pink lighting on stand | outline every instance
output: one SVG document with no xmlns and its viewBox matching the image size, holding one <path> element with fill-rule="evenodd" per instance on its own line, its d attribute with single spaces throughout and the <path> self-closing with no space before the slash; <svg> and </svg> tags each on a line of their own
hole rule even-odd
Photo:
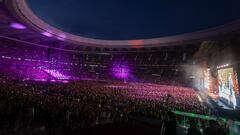
<svg viewBox="0 0 240 135">
<path fill-rule="evenodd" d="M 144 46 L 144 41 L 142 40 L 130 40 L 128 41 L 128 45 L 129 45 L 133 48 L 140 48 Z"/>
<path fill-rule="evenodd" d="M 69 81 L 65 80 L 64 79 L 63 83 L 69 83 Z"/>
<path fill-rule="evenodd" d="M 48 80 L 46 79 L 34 79 L 34 81 L 45 82 Z"/>
<path fill-rule="evenodd" d="M 26 29 L 26 26 L 25 26 L 21 24 L 16 22 L 12 22 L 9 26 L 12 28 L 17 29 Z"/>
<path fill-rule="evenodd" d="M 56 82 L 56 80 L 49 80 L 52 82 Z"/>
</svg>

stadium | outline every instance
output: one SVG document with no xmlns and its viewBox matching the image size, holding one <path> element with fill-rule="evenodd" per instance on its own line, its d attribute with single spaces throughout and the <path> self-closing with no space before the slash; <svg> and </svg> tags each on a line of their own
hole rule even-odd
<svg viewBox="0 0 240 135">
<path fill-rule="evenodd" d="M 156 2 L 143 1 L 115 1 L 107 0 L 103 2 L 97 1 L 67 0 L 0 0 L 0 120 L 0 134 L 13 135 L 23 134 L 28 135 L 71 135 L 80 134 L 84 135 L 101 134 L 110 135 L 114 134 L 165 135 L 235 135 L 240 134 L 240 46 L 240 1 L 193 1 L 184 3 L 177 1 L 172 3 L 160 0 Z"/>
</svg>

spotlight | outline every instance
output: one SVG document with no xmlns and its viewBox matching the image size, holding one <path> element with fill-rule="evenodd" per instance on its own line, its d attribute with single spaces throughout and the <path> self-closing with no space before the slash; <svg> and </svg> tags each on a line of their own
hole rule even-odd
<svg viewBox="0 0 240 135">
<path fill-rule="evenodd" d="M 61 34 L 56 38 L 59 40 L 64 41 L 66 38 L 67 37 L 63 34 Z"/>
<path fill-rule="evenodd" d="M 42 32 L 42 35 L 49 37 L 50 37 L 54 36 L 50 33 L 45 31 L 46 32 Z"/>
<path fill-rule="evenodd" d="M 124 79 L 128 78 L 129 74 L 130 74 L 130 70 L 128 65 L 125 63 L 114 63 L 112 66 L 111 71 L 114 77 L 115 76 L 117 78 Z"/>
<path fill-rule="evenodd" d="M 11 24 L 10 22 L 10 27 L 16 29 L 26 29 L 26 27 L 25 26 L 21 24 L 16 22 L 12 22 Z"/>
</svg>

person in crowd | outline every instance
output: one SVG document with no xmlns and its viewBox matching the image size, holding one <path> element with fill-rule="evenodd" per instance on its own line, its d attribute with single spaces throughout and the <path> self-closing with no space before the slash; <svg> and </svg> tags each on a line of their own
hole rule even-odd
<svg viewBox="0 0 240 135">
<path fill-rule="evenodd" d="M 189 126 L 187 135 L 202 135 L 202 134 L 198 128 L 197 126 L 197 122 L 195 120 L 191 120 L 190 123 L 190 128 Z"/>
<path fill-rule="evenodd" d="M 214 120 L 211 120 L 209 123 L 209 128 L 208 126 L 205 130 L 204 128 L 204 135 L 227 135 L 224 129 L 220 126 L 218 122 Z"/>
<path fill-rule="evenodd" d="M 168 115 L 168 119 L 165 123 L 165 135 L 176 135 L 177 131 L 176 133 L 177 129 L 177 123 L 175 114 L 171 112 L 167 112 L 169 113 L 166 115 Z"/>
</svg>

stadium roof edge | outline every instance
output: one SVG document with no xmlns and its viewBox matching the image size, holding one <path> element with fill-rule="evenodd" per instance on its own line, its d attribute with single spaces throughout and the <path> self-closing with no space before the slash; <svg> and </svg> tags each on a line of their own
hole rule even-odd
<svg viewBox="0 0 240 135">
<path fill-rule="evenodd" d="M 162 37 L 149 39 L 124 40 L 105 40 L 97 39 L 82 37 L 68 33 L 62 31 L 49 25 L 35 15 L 28 6 L 26 0 L 4 0 L 5 3 L 7 7 L 14 17 L 15 17 L 25 25 L 39 32 L 39 33 L 46 32 L 50 33 L 53 37 L 59 40 L 63 40 L 70 43 L 78 45 L 83 45 L 87 46 L 107 48 L 107 47 L 112 48 L 139 48 L 146 47 L 144 48 L 153 47 L 169 46 L 176 45 L 180 45 L 194 42 L 217 37 L 233 32 L 239 32 L 240 30 L 240 20 L 237 20 L 224 25 L 204 30 L 195 32 L 182 34 L 173 36 Z"/>
</svg>

